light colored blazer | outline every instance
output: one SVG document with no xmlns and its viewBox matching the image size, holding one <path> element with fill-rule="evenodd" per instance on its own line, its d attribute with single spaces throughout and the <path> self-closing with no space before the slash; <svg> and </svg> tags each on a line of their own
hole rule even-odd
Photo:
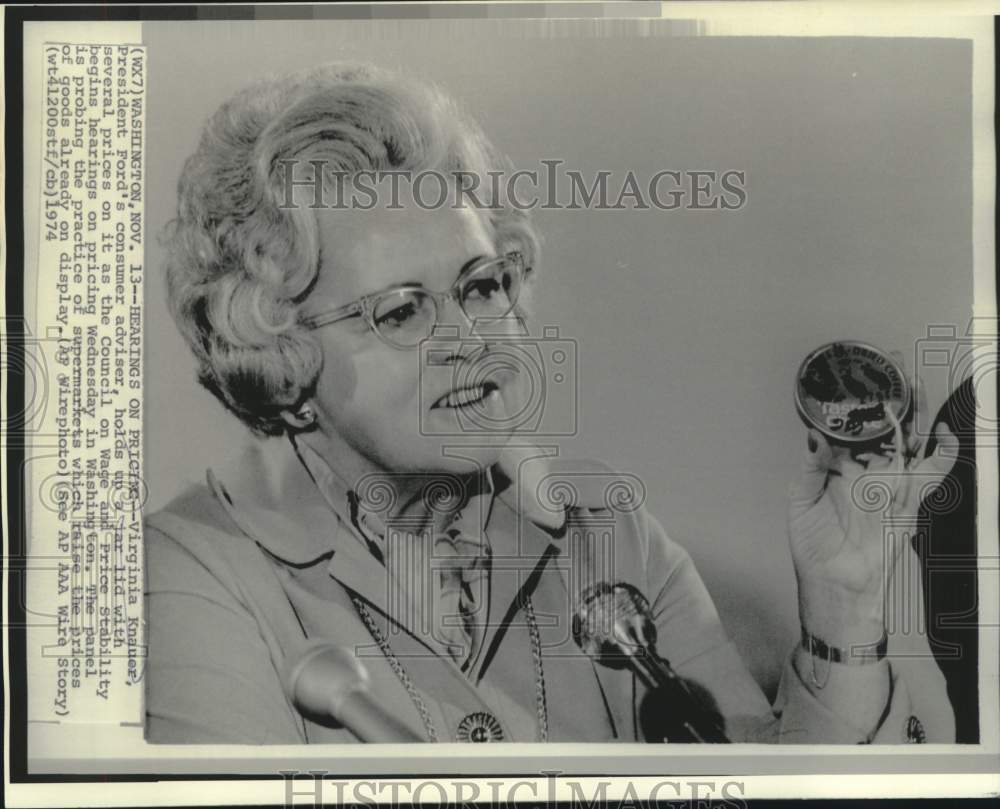
<svg viewBox="0 0 1000 809">
<path fill-rule="evenodd" d="M 289 663 L 308 642 L 323 641 L 360 651 L 376 697 L 386 711 L 426 738 L 426 723 L 390 662 L 379 650 L 351 600 L 351 592 L 367 604 L 424 703 L 439 741 L 453 741 L 461 720 L 483 710 L 499 718 L 507 741 L 534 741 L 537 737 L 535 668 L 519 590 L 530 592 L 542 642 L 548 741 L 643 741 L 640 713 L 645 688 L 630 672 L 597 665 L 577 650 L 568 618 L 574 593 L 584 579 L 578 573 L 581 546 L 607 548 L 596 564 L 602 578 L 633 583 L 650 599 L 656 621 L 659 651 L 683 677 L 696 681 L 712 695 L 734 741 L 841 743 L 914 741 L 920 728 L 928 741 L 954 741 L 954 719 L 939 669 L 919 638 L 890 639 L 890 651 L 906 647 L 908 656 L 891 660 L 893 688 L 887 711 L 865 728 L 851 727 L 812 696 L 788 658 L 775 706 L 770 705 L 724 632 L 714 605 L 689 557 L 645 510 L 609 509 L 605 500 L 611 473 L 598 465 L 564 466 L 560 472 L 580 494 L 561 537 L 541 529 L 529 518 L 534 507 L 520 486 L 513 485 L 496 495 L 488 526 L 493 552 L 491 625 L 486 628 L 478 682 L 471 681 L 429 636 L 426 627 L 410 625 L 388 605 L 385 569 L 359 540 L 354 528 L 332 511 L 286 438 L 255 441 L 232 470 L 209 471 L 207 484 L 192 487 L 145 522 L 149 659 L 147 663 L 147 737 L 150 742 L 283 744 L 350 742 L 358 739 L 334 720 L 302 716 L 289 699 L 284 680 Z"/>
</svg>

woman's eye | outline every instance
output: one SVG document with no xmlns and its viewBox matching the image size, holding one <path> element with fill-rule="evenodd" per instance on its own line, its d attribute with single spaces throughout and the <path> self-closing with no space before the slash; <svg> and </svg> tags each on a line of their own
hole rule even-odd
<svg viewBox="0 0 1000 809">
<path fill-rule="evenodd" d="M 378 326 L 398 327 L 402 325 L 414 315 L 416 311 L 413 303 L 408 303 L 396 307 L 383 314 L 379 315 L 376 320 Z"/>
<path fill-rule="evenodd" d="M 490 278 L 473 281 L 469 283 L 465 289 L 465 297 L 468 299 L 488 299 L 500 290 L 500 285 L 496 278 Z"/>
</svg>

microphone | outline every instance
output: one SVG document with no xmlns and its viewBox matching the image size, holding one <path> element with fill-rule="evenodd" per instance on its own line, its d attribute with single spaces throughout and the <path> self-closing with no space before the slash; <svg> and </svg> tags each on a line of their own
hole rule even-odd
<svg viewBox="0 0 1000 809">
<path fill-rule="evenodd" d="M 287 693 L 302 714 L 325 718 L 333 718 L 365 742 L 386 743 L 421 742 L 425 740 L 394 717 L 388 714 L 369 690 L 369 675 L 363 665 L 347 650 L 332 644 L 318 644 L 307 647 L 287 668 L 285 680 Z"/>
<path fill-rule="evenodd" d="M 573 617 L 573 632 L 576 643 L 592 660 L 613 668 L 620 668 L 625 665 L 632 669 L 647 686 L 655 691 L 666 707 L 673 710 L 677 731 L 666 734 L 670 741 L 690 741 L 702 743 L 728 743 L 720 719 L 691 688 L 655 650 L 656 630 L 648 601 L 638 589 L 627 583 L 610 584 L 602 581 L 587 588 L 582 592 L 580 604 Z"/>
</svg>

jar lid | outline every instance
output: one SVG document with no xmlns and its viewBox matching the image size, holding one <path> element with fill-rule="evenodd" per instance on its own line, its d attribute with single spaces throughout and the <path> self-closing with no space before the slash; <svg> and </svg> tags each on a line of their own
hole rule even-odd
<svg viewBox="0 0 1000 809">
<path fill-rule="evenodd" d="M 888 354 L 873 346 L 858 341 L 838 341 L 821 346 L 810 353 L 799 367 L 795 390 L 795 399 L 798 412 L 807 425 L 816 429 L 834 443 L 853 446 L 878 442 L 892 436 L 893 426 L 884 409 L 890 407 L 900 423 L 908 417 L 912 401 L 912 391 L 902 367 Z"/>
</svg>

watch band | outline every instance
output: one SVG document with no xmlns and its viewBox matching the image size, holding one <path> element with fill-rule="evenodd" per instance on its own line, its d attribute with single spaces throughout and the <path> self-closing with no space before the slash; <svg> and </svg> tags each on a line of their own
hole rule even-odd
<svg viewBox="0 0 1000 809">
<path fill-rule="evenodd" d="M 888 636 L 884 631 L 881 638 L 876 645 L 866 644 L 860 644 L 847 649 L 829 646 L 826 642 L 810 633 L 802 626 L 802 647 L 812 655 L 829 662 L 847 665 L 866 665 L 878 663 L 887 656 Z"/>
</svg>

